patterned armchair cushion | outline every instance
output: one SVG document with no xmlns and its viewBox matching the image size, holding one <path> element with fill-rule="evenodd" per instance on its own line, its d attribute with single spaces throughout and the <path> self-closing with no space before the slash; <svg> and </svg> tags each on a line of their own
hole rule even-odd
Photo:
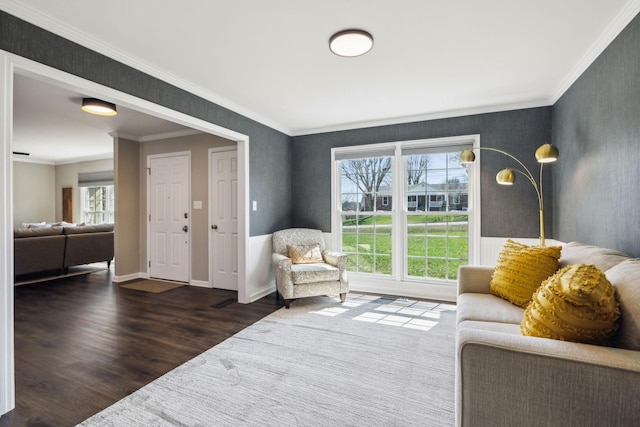
<svg viewBox="0 0 640 427">
<path fill-rule="evenodd" d="M 338 281 L 340 278 L 340 274 L 339 269 L 330 265 L 323 263 L 317 263 L 315 264 L 292 264 L 291 269 L 292 279 L 294 284 L 303 284 L 330 281 Z"/>
<path fill-rule="evenodd" d="M 321 253 L 320 249 L 320 245 L 318 243 L 311 245 L 287 245 L 289 257 L 294 264 L 305 264 L 322 263 L 324 260 Z"/>
</svg>

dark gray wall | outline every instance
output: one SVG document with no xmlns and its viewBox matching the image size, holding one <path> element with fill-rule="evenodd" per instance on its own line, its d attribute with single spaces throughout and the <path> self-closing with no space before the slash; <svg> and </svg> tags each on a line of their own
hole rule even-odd
<svg viewBox="0 0 640 427">
<path fill-rule="evenodd" d="M 328 232 L 331 227 L 330 149 L 336 147 L 474 134 L 480 134 L 481 146 L 502 149 L 517 157 L 537 176 L 538 169 L 534 154 L 536 148 L 551 139 L 551 107 L 545 107 L 394 125 L 294 137 L 292 150 L 293 202 L 293 217 L 295 226 L 316 227 Z M 501 154 L 484 151 L 481 157 L 482 236 L 499 237 L 539 237 L 539 219 L 537 198 L 533 187 L 520 176 L 516 185 L 512 187 L 499 186 L 495 182 L 495 175 L 501 168 L 518 166 Z M 545 194 L 545 209 L 547 216 L 545 223 L 546 238 L 553 238 L 552 222 L 550 217 L 552 199 L 550 194 Z M 545 185 L 550 189 L 552 166 L 545 169 Z"/>
<path fill-rule="evenodd" d="M 0 11 L 0 49 L 18 55 L 174 110 L 221 126 L 248 135 L 250 139 L 250 200 L 258 200 L 258 212 L 250 211 L 250 236 L 267 234 L 291 226 L 291 190 L 288 184 L 291 180 L 290 171 L 290 137 L 282 133 L 116 61 Z"/>
<path fill-rule="evenodd" d="M 559 148 L 561 156 L 554 174 L 554 229 L 558 231 L 556 238 L 565 241 L 578 241 L 620 250 L 636 257 L 640 256 L 640 192 L 638 188 L 640 177 L 639 169 L 640 153 L 640 15 L 636 17 L 558 101 L 553 107 L 553 143 Z"/>
</svg>

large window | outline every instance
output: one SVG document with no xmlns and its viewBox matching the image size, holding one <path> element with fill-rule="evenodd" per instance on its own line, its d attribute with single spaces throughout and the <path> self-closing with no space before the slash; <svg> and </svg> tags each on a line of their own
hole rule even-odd
<svg viewBox="0 0 640 427">
<path fill-rule="evenodd" d="M 431 283 L 455 285 L 459 266 L 468 263 L 472 256 L 477 225 L 472 201 L 474 192 L 470 172 L 459 160 L 459 154 L 463 149 L 472 147 L 479 142 L 477 136 L 465 137 L 383 144 L 333 149 L 334 172 L 332 197 L 334 201 L 334 231 L 337 248 L 348 255 L 348 271 L 355 277 L 369 277 L 373 280 L 388 280 L 397 283 Z"/>
</svg>

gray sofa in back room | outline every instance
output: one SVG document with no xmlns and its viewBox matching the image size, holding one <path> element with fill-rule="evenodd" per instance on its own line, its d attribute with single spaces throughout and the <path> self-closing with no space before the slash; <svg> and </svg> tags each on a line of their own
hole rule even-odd
<svg viewBox="0 0 640 427">
<path fill-rule="evenodd" d="M 67 227 L 21 228 L 14 229 L 14 276 L 47 271 L 53 271 L 57 274 L 72 266 L 106 261 L 109 265 L 114 256 L 114 224 L 97 224 L 91 225 Z"/>
</svg>

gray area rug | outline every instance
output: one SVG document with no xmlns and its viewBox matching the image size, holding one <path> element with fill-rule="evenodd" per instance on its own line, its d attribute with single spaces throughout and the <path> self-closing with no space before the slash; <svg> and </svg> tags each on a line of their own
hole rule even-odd
<svg viewBox="0 0 640 427">
<path fill-rule="evenodd" d="M 454 422 L 454 364 L 455 306 L 407 299 L 350 294 L 348 301 L 341 305 L 338 299 L 323 297 L 301 299 L 294 302 L 289 310 L 279 310 L 149 384 L 80 424 L 86 426 L 452 426 Z"/>
</svg>

